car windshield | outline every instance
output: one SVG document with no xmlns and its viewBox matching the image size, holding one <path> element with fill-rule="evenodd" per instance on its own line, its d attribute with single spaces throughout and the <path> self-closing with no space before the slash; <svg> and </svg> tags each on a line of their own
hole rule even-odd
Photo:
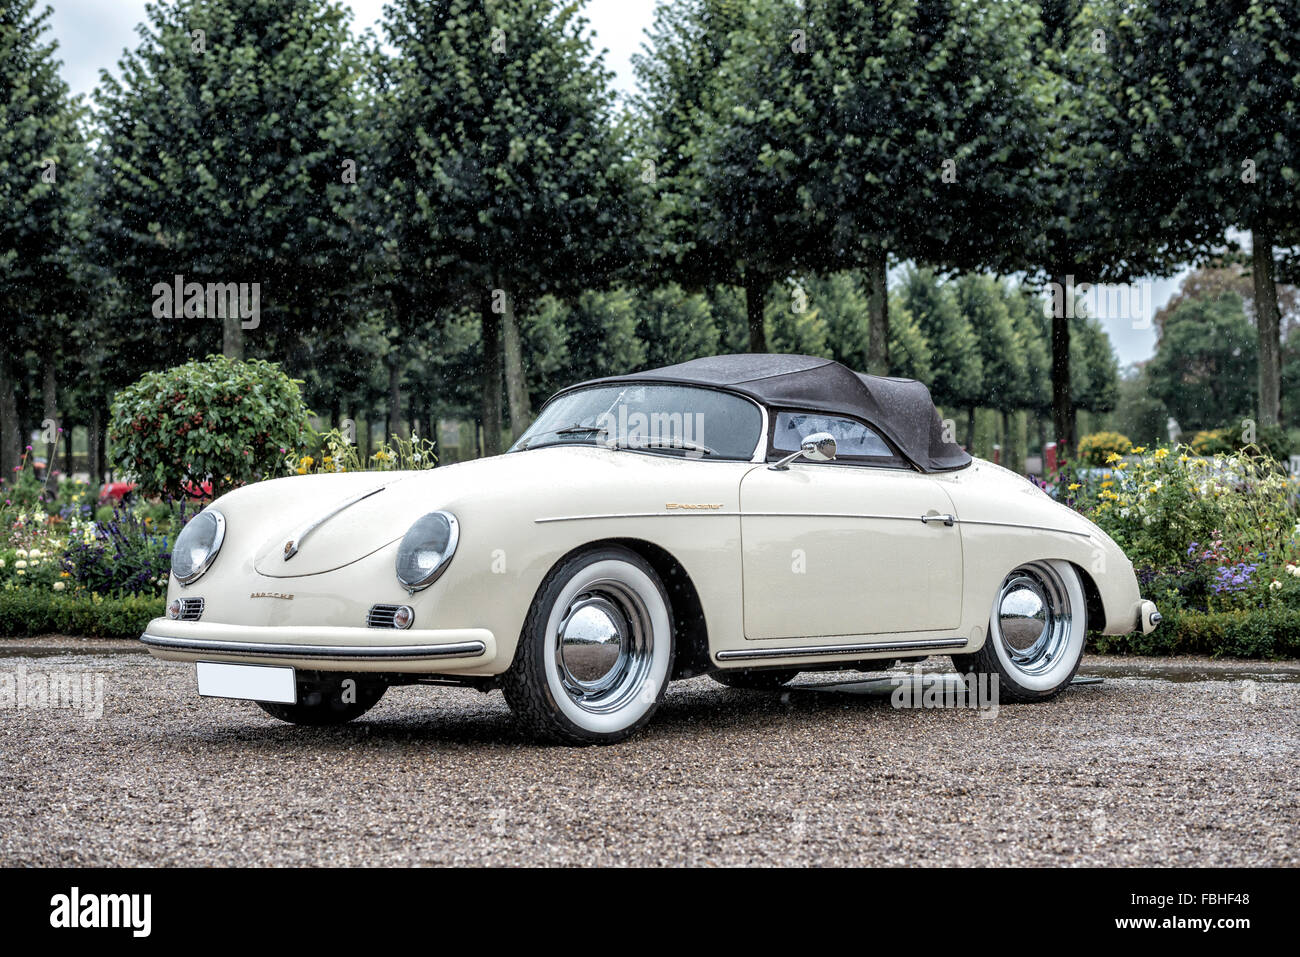
<svg viewBox="0 0 1300 957">
<path fill-rule="evenodd" d="M 563 394 L 548 404 L 534 423 L 511 448 L 511 452 L 559 444 L 587 444 L 713 459 L 749 460 L 753 454 L 762 430 L 762 416 L 757 406 L 744 398 L 716 390 L 679 385 L 621 384 L 586 388 Z"/>
</svg>

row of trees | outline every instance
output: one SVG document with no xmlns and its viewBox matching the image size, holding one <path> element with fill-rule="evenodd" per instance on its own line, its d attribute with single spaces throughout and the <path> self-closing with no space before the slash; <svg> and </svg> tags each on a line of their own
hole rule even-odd
<svg viewBox="0 0 1300 957">
<path fill-rule="evenodd" d="M 1296 242 L 1297 0 L 1225 4 L 1199 0 L 1002 0 L 685 0 L 661 5 L 637 70 L 643 94 L 621 111 L 575 5 L 532 0 L 395 0 L 386 9 L 382 37 L 353 41 L 337 0 L 186 0 L 150 6 L 138 47 L 102 80 L 89 113 L 67 96 L 33 0 L 0 0 L 0 185 L 7 350 L 0 360 L 0 460 L 11 464 L 19 443 L 18 389 L 42 392 L 42 413 L 81 408 L 97 436 L 106 396 L 144 371 L 210 351 L 278 358 L 303 377 L 315 408 L 344 414 L 371 407 L 378 364 L 391 421 L 400 422 L 404 404 L 474 403 L 488 453 L 526 425 L 562 345 L 574 356 L 601 345 L 600 373 L 637 365 L 637 348 L 616 346 L 620 297 L 632 297 L 639 326 L 658 318 L 680 331 L 684 316 L 646 313 L 646 303 L 743 301 L 744 336 L 718 333 L 728 348 L 810 348 L 808 312 L 768 308 L 794 283 L 824 286 L 867 317 L 864 342 L 845 333 L 846 312 L 825 311 L 826 350 L 871 371 L 922 374 L 924 357 L 939 401 L 949 408 L 1052 409 L 1055 435 L 1072 443 L 1075 408 L 1105 406 L 1100 336 L 1060 308 L 1045 329 L 1033 295 L 975 275 L 939 284 L 931 272 L 1017 274 L 1031 282 L 1123 281 L 1223 253 L 1227 229 L 1250 230 L 1260 357 L 1258 415 L 1266 423 L 1279 417 L 1276 276 L 1295 267 L 1285 250 Z M 892 295 L 886 277 L 898 260 L 920 264 Z M 667 351 L 646 331 L 635 337 L 650 363 Z M 246 298 L 211 294 L 211 283 L 246 285 Z M 694 331 L 683 340 L 707 352 L 709 335 Z"/>
</svg>

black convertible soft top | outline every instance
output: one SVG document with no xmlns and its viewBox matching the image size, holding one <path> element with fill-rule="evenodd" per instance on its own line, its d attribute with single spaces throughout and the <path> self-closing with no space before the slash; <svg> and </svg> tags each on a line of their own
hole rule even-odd
<svg viewBox="0 0 1300 957">
<path fill-rule="evenodd" d="M 910 462 L 926 473 L 966 468 L 973 459 L 963 448 L 945 438 L 942 424 L 927 387 L 916 380 L 860 374 L 833 360 L 803 355 L 767 354 L 735 354 L 702 358 L 639 373 L 597 379 L 575 385 L 562 392 L 593 385 L 643 381 L 687 384 L 721 388 L 747 396 L 768 407 L 845 414 L 864 420 L 890 440 Z"/>
</svg>

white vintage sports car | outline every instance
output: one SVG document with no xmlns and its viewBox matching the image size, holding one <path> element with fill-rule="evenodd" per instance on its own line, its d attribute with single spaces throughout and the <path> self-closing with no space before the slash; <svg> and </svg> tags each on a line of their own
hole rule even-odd
<svg viewBox="0 0 1300 957">
<path fill-rule="evenodd" d="M 1153 603 L 1141 599 L 1130 561 L 1105 533 L 1019 475 L 972 457 L 948 439 L 926 387 L 914 381 L 861 375 L 826 359 L 784 355 L 730 355 L 583 383 L 555 394 L 531 428 L 504 455 L 418 472 L 309 475 L 253 484 L 224 495 L 189 522 L 175 544 L 166 617 L 152 621 L 142 639 L 157 658 L 196 663 L 199 694 L 255 700 L 275 717 L 308 725 L 348 721 L 373 707 L 390 684 L 449 684 L 501 690 L 519 719 L 540 738 L 571 743 L 613 742 L 648 722 L 671 679 L 707 674 L 732 687 L 771 689 L 810 669 L 882 669 L 897 660 L 949 653 L 960 670 L 996 675 L 1002 698 L 1029 702 L 1055 696 L 1076 674 L 1089 626 L 1107 635 L 1153 629 L 1161 619 Z"/>
</svg>

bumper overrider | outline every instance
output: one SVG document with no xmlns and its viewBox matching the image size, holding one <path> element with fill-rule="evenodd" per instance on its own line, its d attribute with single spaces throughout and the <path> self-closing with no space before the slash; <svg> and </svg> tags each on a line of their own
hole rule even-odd
<svg viewBox="0 0 1300 957">
<path fill-rule="evenodd" d="M 355 627 L 311 626 L 261 626 L 182 621 L 160 618 L 152 620 L 140 639 L 155 657 L 173 662 L 223 661 L 288 665 L 303 669 L 330 671 L 436 673 L 457 672 L 486 673 L 497 655 L 493 632 L 481 628 L 396 630 Z"/>
<path fill-rule="evenodd" d="M 1149 634 L 1162 622 L 1162 616 L 1153 601 L 1148 600 L 1142 600 L 1137 603 L 1136 611 L 1137 615 L 1137 624 L 1143 634 Z"/>
</svg>

